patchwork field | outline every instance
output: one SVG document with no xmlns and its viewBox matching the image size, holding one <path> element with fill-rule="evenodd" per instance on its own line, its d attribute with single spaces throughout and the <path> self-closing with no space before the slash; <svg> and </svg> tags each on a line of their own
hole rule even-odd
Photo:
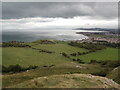
<svg viewBox="0 0 120 90">
<path fill-rule="evenodd" d="M 21 87 L 38 87 L 58 87 L 58 85 L 61 87 L 90 87 L 92 84 L 94 88 L 95 87 L 99 87 L 100 82 L 97 82 L 96 79 L 98 77 L 92 76 L 93 75 L 100 76 L 104 76 L 104 77 L 115 67 L 106 66 L 105 67 L 98 63 L 94 64 L 95 63 L 87 64 L 90 60 L 103 60 L 101 61 L 110 60 L 118 60 L 118 49 L 116 48 L 110 48 L 108 47 L 105 49 L 93 52 L 89 52 L 89 51 L 88 49 L 80 48 L 75 46 L 71 46 L 66 42 L 58 42 L 54 44 L 51 44 L 53 42 L 49 42 L 50 44 L 31 43 L 22 43 L 22 44 L 24 47 L 19 47 L 21 46 L 21 43 L 12 42 L 14 46 L 10 46 L 6 44 L 4 44 L 8 46 L 2 48 L 2 65 L 7 66 L 14 65 L 18 64 L 24 68 L 26 68 L 30 66 L 38 66 L 37 68 L 33 69 L 26 69 L 25 71 L 15 72 L 16 73 L 12 72 L 11 71 L 6 73 L 6 71 L 3 76 L 2 74 L 2 79 L 3 87 L 16 87 L 14 88 Z M 91 76 L 91 77 L 95 77 L 95 80 L 92 80 L 92 82 L 87 79 L 82 80 L 84 79 L 78 77 L 77 78 L 72 74 L 78 74 L 77 76 L 80 74 L 92 74 Z M 79 53 L 77 52 L 83 53 L 83 52 L 86 54 L 82 55 L 84 54 L 77 56 L 72 56 L 69 54 L 75 53 Z M 79 59 L 87 63 L 84 64 L 73 60 L 74 59 Z M 63 80 L 61 82 L 61 79 L 65 79 L 66 85 L 67 86 L 62 86 Z M 41 85 L 38 80 L 42 80 L 44 81 L 40 82 L 43 83 L 42 86 Z M 66 55 L 60 54 L 63 52 L 70 57 L 64 56 Z M 43 80 L 44 76 L 45 77 L 49 78 L 44 80 L 48 81 L 46 81 Z M 26 45 L 26 44 L 31 46 L 29 47 L 25 47 Z M 114 64 L 116 68 L 117 65 L 115 61 Z M 99 83 L 96 86 L 95 85 L 94 87 L 95 83 Z M 64 75 L 67 75 L 66 79 L 64 76 Z M 27 82 L 31 82 L 29 84 L 25 83 Z M 56 83 L 59 81 L 61 83 Z M 88 52 L 90 53 L 86 53 L 84 52 Z M 56 76 L 57 74 L 57 78 L 56 78 L 55 74 Z M 56 79 L 58 78 L 62 78 L 60 79 Z M 104 84 L 100 84 L 103 85 L 104 88 Z M 85 76 L 83 75 L 80 77 Z M 114 86 L 109 86 L 111 87 L 115 86 L 113 85 Z M 117 81 L 116 78 L 115 81 Z M 48 52 L 50 51 L 51 53 Z M 83 84 L 82 86 L 80 85 Z M 0 49 L 1 51 L 1 47 Z M 83 83 L 84 81 L 84 85 Z M 74 82 L 74 86 L 73 84 Z"/>
<path fill-rule="evenodd" d="M 83 74 L 81 73 L 87 74 L 91 74 L 98 73 L 104 70 L 105 69 L 100 66 L 100 65 L 84 64 L 80 64 L 72 62 L 70 62 L 68 63 L 61 64 L 51 67 L 52 68 L 48 67 L 43 67 L 32 70 L 31 70 L 24 72 L 13 74 L 7 74 L 3 76 L 3 87 L 9 87 L 13 86 L 17 84 L 19 84 L 26 81 L 36 78 L 46 76 L 57 75 L 66 74 L 79 73 Z"/>
<path fill-rule="evenodd" d="M 70 62 L 70 60 L 66 58 L 59 54 L 53 53 L 51 54 L 37 51 L 30 48 L 22 48 L 6 47 L 8 48 L 3 48 L 2 51 L 3 51 L 2 54 L 3 62 L 2 60 L 3 65 L 7 66 L 11 65 L 18 64 L 22 66 L 23 66 L 27 67 L 25 66 L 36 65 L 41 66 L 46 65 L 59 64 L 63 63 Z"/>
<path fill-rule="evenodd" d="M 66 43 L 62 44 L 58 43 L 59 44 L 41 44 L 35 45 L 34 43 L 32 47 L 35 48 L 39 49 L 46 50 L 54 52 L 54 53 L 39 52 L 39 50 L 35 50 L 31 48 L 25 48 L 11 47 L 7 47 L 2 49 L 3 65 L 7 66 L 11 65 L 18 64 L 22 66 L 27 66 L 34 65 L 41 66 L 46 65 L 59 64 L 64 63 L 71 62 L 71 60 L 61 55 L 60 53 L 64 52 L 70 56 L 70 59 L 71 58 L 77 59 L 81 59 L 84 62 L 89 62 L 91 60 L 99 60 L 97 61 L 104 60 L 102 61 L 107 60 L 118 60 L 118 49 L 116 48 L 108 48 L 94 52 L 88 54 L 76 56 L 71 56 L 70 55 L 71 53 L 80 52 L 85 52 L 89 51 L 89 50 L 82 48 L 80 48 L 68 45 Z"/>
<path fill-rule="evenodd" d="M 65 44 L 41 44 L 37 45 L 33 46 L 33 47 L 41 49 L 43 49 L 51 51 L 58 53 L 64 52 L 68 54 L 70 54 L 76 52 L 82 52 L 80 53 L 85 52 L 87 52 L 89 50 L 82 48 L 75 47 Z"/>
<path fill-rule="evenodd" d="M 84 55 L 72 57 L 72 58 L 76 58 L 77 59 L 78 58 L 84 61 L 85 62 L 89 62 L 91 60 L 95 60 L 99 61 L 103 60 L 101 61 L 110 60 L 118 60 L 119 59 L 118 56 L 118 49 L 114 48 L 107 48 L 102 50 L 101 50 L 91 53 Z M 120 49 L 119 48 L 119 50 L 120 50 Z"/>
</svg>

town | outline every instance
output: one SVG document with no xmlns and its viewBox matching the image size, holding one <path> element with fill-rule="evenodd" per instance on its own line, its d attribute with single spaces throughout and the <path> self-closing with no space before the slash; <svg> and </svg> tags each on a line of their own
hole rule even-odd
<svg viewBox="0 0 120 90">
<path fill-rule="evenodd" d="M 87 36 L 89 37 L 81 40 L 78 40 L 76 41 L 81 43 L 83 42 L 92 43 L 102 42 L 115 43 L 120 43 L 119 38 L 119 34 L 115 34 L 108 32 L 76 32 L 76 34 L 82 34 L 86 36 Z"/>
</svg>

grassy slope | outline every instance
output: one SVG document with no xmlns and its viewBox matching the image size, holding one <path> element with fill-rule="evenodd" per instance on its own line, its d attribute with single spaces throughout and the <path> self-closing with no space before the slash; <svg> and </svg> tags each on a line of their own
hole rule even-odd
<svg viewBox="0 0 120 90">
<path fill-rule="evenodd" d="M 117 84 L 110 80 L 106 78 L 97 76 L 93 76 L 89 74 L 73 74 L 67 75 L 69 74 L 65 74 L 63 75 L 56 75 L 44 77 L 35 78 L 35 79 L 21 83 L 17 85 L 13 85 L 12 87 L 21 88 L 118 88 L 118 84 Z"/>
<path fill-rule="evenodd" d="M 36 65 L 40 66 L 38 65 L 42 66 L 44 65 L 59 64 L 69 62 L 70 62 L 68 59 L 59 54 L 54 54 L 56 53 L 50 54 L 46 53 L 33 50 L 29 48 L 13 48 L 9 47 L 11 48 L 3 48 L 3 54 L 2 52 L 3 56 L 3 65 L 7 65 L 20 64 L 22 66 Z"/>
<path fill-rule="evenodd" d="M 88 54 L 80 56 L 74 57 L 72 58 L 79 58 L 84 61 L 87 62 L 89 62 L 91 60 L 99 60 L 97 61 L 102 60 L 118 60 L 119 59 L 118 56 L 118 49 L 114 48 L 109 48 L 102 50 L 98 51 Z"/>
<path fill-rule="evenodd" d="M 18 84 L 23 82 L 29 80 L 39 77 L 54 75 L 68 74 L 73 73 L 84 73 L 89 74 L 90 72 L 90 74 L 94 73 L 99 72 L 104 69 L 102 67 L 98 65 L 86 64 L 81 64 L 70 62 L 71 63 L 60 64 L 56 66 L 50 68 L 48 67 L 39 68 L 34 70 L 31 70 L 27 72 L 18 73 L 14 74 L 3 75 L 3 87 L 6 87 Z"/>
<path fill-rule="evenodd" d="M 89 51 L 83 48 L 74 47 L 66 44 L 38 44 L 40 45 L 36 45 L 33 47 L 43 49 L 51 51 L 58 53 L 64 52 L 68 54 L 70 54 L 76 52 L 84 52 Z"/>
<path fill-rule="evenodd" d="M 20 64 L 21 66 L 38 65 L 38 66 L 49 65 L 53 64 L 57 65 L 57 66 L 50 68 L 43 68 L 32 70 L 28 71 L 30 72 L 17 73 L 19 74 L 5 75 L 3 77 L 3 86 L 5 87 L 10 86 L 16 84 L 18 84 L 24 81 L 30 80 L 34 78 L 45 76 L 58 74 L 73 73 L 77 72 L 78 73 L 93 73 L 100 72 L 102 69 L 103 68 L 97 65 L 93 65 L 85 64 L 81 66 L 78 66 L 81 64 L 73 63 L 75 64 L 72 64 L 68 62 L 72 62 L 58 53 L 62 52 L 66 52 L 68 54 L 75 52 L 83 52 L 87 51 L 87 50 L 75 47 L 70 46 L 65 43 L 54 44 L 50 45 L 49 44 L 45 45 L 35 45 L 34 47 L 42 49 L 45 49 L 51 51 L 58 52 L 56 53 L 50 54 L 41 52 L 40 54 L 38 51 L 30 49 L 31 48 L 3 48 L 3 65 Z M 92 59 L 101 60 L 113 60 L 117 59 L 118 56 L 116 55 L 118 54 L 117 49 L 113 48 L 108 48 L 105 50 L 97 51 L 97 52 L 86 55 L 75 57 L 73 58 L 81 58 L 81 59 L 86 61 L 87 62 Z M 64 64 L 65 63 L 67 64 Z"/>
<path fill-rule="evenodd" d="M 120 66 L 116 68 L 111 71 L 106 77 L 107 77 L 114 80 L 116 82 L 120 84 Z"/>
<path fill-rule="evenodd" d="M 0 46 L 0 66 L 2 63 L 2 48 Z"/>
</svg>

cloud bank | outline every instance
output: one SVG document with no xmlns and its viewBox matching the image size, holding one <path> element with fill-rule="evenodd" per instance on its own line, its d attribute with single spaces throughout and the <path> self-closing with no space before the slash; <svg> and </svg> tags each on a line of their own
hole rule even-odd
<svg viewBox="0 0 120 90">
<path fill-rule="evenodd" d="M 47 29 L 71 29 L 83 27 L 84 28 L 116 28 L 118 24 L 117 21 L 117 19 L 118 18 L 109 20 L 105 19 L 101 19 L 99 20 L 93 19 L 90 17 L 81 17 L 65 18 L 58 17 L 56 18 L 50 18 L 40 17 L 36 17 L 34 18 L 30 18 L 14 19 L 6 19 L 2 20 L 2 22 L 3 30 L 7 30 L 22 29 L 29 29 L 27 30 L 32 29 L 32 30 L 36 29 L 40 30 Z"/>
<path fill-rule="evenodd" d="M 65 29 L 84 28 L 117 28 L 118 24 L 118 6 L 117 2 L 101 2 L 97 3 L 93 2 L 79 2 L 74 3 L 66 2 L 44 2 L 3 2 L 2 7 L 2 22 L 3 30 L 23 29 L 35 29 L 39 30 L 48 29 Z"/>
<path fill-rule="evenodd" d="M 95 2 L 97 3 L 93 2 L 75 2 L 77 3 L 71 2 L 73 3 L 69 2 L 62 2 L 64 3 L 60 2 L 3 2 L 2 7 L 3 11 L 2 9 L 3 19 L 9 18 L 7 19 L 14 18 L 19 18 L 36 17 L 61 17 L 65 18 L 79 16 L 91 16 L 94 18 L 100 19 L 98 18 L 111 19 L 116 18 L 118 15 L 118 3 L 116 2 Z"/>
</svg>

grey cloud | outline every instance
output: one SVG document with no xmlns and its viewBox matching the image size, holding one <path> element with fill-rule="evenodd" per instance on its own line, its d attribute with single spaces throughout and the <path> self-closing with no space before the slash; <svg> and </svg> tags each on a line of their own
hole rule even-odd
<svg viewBox="0 0 120 90">
<path fill-rule="evenodd" d="M 86 2 L 85 3 L 81 2 L 74 3 L 72 2 L 73 3 L 67 2 L 68 3 L 55 2 L 57 3 L 49 2 L 3 2 L 2 7 L 2 13 L 3 19 L 8 18 L 18 18 L 35 17 L 60 17 L 67 18 L 77 16 L 91 16 L 93 18 L 102 18 L 109 19 L 116 18 L 118 14 L 117 10 L 118 8 L 117 1 L 116 3 L 110 2 L 109 3 L 107 2 L 102 3 L 100 2 L 101 3 Z"/>
</svg>

